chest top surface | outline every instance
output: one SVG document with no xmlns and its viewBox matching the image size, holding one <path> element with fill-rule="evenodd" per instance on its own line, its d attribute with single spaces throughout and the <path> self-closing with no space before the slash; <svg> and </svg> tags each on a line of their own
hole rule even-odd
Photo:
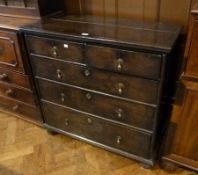
<svg viewBox="0 0 198 175">
<path fill-rule="evenodd" d="M 8 29 L 15 30 L 19 30 L 20 27 L 26 25 L 28 25 L 32 23 L 34 23 L 38 20 L 33 19 L 21 18 L 12 17 L 8 16 L 0 16 L 0 29 Z"/>
<path fill-rule="evenodd" d="M 47 34 L 47 35 L 54 34 L 58 37 L 59 36 L 75 39 L 82 41 L 98 42 L 104 44 L 110 44 L 118 46 L 135 47 L 142 49 L 165 52 L 170 52 L 181 30 L 181 27 L 173 24 L 155 23 L 137 22 L 129 20 L 109 18 L 88 16 L 70 16 L 63 14 L 59 14 L 49 18 L 45 18 L 29 25 L 25 25 L 21 27 L 22 31 L 38 33 Z"/>
</svg>

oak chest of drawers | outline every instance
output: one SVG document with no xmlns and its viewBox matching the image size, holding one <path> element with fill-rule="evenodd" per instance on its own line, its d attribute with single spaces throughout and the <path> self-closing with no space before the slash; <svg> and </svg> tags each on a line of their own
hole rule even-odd
<svg viewBox="0 0 198 175">
<path fill-rule="evenodd" d="M 64 16 L 46 18 L 39 23 L 33 24 L 22 28 L 21 31 L 24 36 L 29 54 L 29 58 L 39 96 L 42 111 L 45 122 L 45 126 L 49 129 L 86 141 L 106 149 L 137 160 L 149 165 L 153 165 L 157 148 L 160 131 L 159 122 L 166 116 L 164 110 L 167 111 L 174 85 L 173 81 L 174 77 L 174 72 L 172 68 L 176 59 L 175 48 L 180 28 L 174 25 L 134 23 L 122 20 L 116 22 L 112 19 L 108 22 L 94 20 L 90 17 L 81 18 L 75 17 L 75 21 L 71 16 Z"/>
</svg>

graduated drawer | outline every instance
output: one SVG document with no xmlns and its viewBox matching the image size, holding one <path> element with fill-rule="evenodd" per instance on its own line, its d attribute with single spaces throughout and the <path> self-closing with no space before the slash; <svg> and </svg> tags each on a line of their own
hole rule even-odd
<svg viewBox="0 0 198 175">
<path fill-rule="evenodd" d="M 86 56 L 87 64 L 97 68 L 109 70 L 122 73 L 144 77 L 154 79 L 159 79 L 161 74 L 161 66 L 162 62 L 161 55 L 159 54 L 155 54 L 140 52 L 122 50 L 114 49 L 109 47 L 105 47 L 93 46 L 90 45 L 86 47 Z"/>
<path fill-rule="evenodd" d="M 54 105 L 49 103 L 43 102 L 42 105 L 44 114 L 45 122 L 49 125 L 55 127 L 64 131 L 90 140 L 96 142 L 106 145 L 110 147 L 118 149 L 128 153 L 134 154 L 141 157 L 150 158 L 150 153 L 151 135 L 146 133 L 131 129 L 126 128 L 119 125 L 96 118 L 83 114 L 67 108 Z"/>
<path fill-rule="evenodd" d="M 2 68 L 0 68 L 0 82 L 4 82 L 17 85 L 18 86 L 25 87 L 23 88 L 31 89 L 29 78 L 27 75 L 22 74 L 12 71 Z"/>
<path fill-rule="evenodd" d="M 20 71 L 24 71 L 23 66 L 22 59 L 19 46 L 17 34 L 18 33 L 5 31 L 0 30 L 0 67 L 10 68 L 14 70 Z"/>
<path fill-rule="evenodd" d="M 95 69 L 92 69 L 87 67 L 55 60 L 38 57 L 32 56 L 31 61 L 33 66 L 33 70 L 35 75 L 49 79 L 74 85 L 110 94 L 126 98 L 147 103 L 151 103 L 153 104 L 157 103 L 158 86 L 158 82 L 156 81 L 122 75 L 115 73 L 107 72 Z"/>
<path fill-rule="evenodd" d="M 16 86 L 6 83 L 0 83 L 0 96 L 2 96 L 14 99 L 15 100 L 21 101 L 25 103 L 31 104 L 35 104 L 35 103 L 32 91 L 27 89 L 22 88 L 18 86 Z"/>
<path fill-rule="evenodd" d="M 73 108 L 99 116 L 112 120 L 118 121 L 118 122 L 148 130 L 152 130 L 154 121 L 155 108 L 147 106 L 129 102 L 115 98 L 99 94 L 83 89 L 71 87 L 70 85 L 63 85 L 48 81 L 44 80 L 37 79 L 38 85 L 40 90 L 40 94 L 41 98 L 55 103 Z"/>
<path fill-rule="evenodd" d="M 63 40 L 48 39 L 48 38 L 32 36 L 30 35 L 31 36 L 26 36 L 26 37 L 28 44 L 29 52 L 35 54 L 40 55 L 57 58 L 60 59 L 75 62 L 82 62 L 83 56 L 83 45 L 79 43 L 71 42 Z"/>
<path fill-rule="evenodd" d="M 33 120 L 40 121 L 42 121 L 40 113 L 36 107 L 32 105 L 30 105 L 14 100 L 12 100 L 12 99 L 0 96 L 0 109 L 8 111 L 16 114 L 21 115 L 25 117 L 27 117 Z"/>
</svg>

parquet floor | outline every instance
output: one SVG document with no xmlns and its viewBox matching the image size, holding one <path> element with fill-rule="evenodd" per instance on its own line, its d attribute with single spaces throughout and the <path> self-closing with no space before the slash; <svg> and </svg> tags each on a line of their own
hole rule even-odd
<svg viewBox="0 0 198 175">
<path fill-rule="evenodd" d="M 167 175 L 168 173 L 160 168 L 156 168 L 153 170 L 147 170 L 142 168 L 139 163 L 111 153 L 84 143 L 72 139 L 61 135 L 51 136 L 43 129 L 27 122 L 4 113 L 0 112 L 0 175 Z M 179 169 L 172 175 L 194 175 L 197 173 Z"/>
</svg>

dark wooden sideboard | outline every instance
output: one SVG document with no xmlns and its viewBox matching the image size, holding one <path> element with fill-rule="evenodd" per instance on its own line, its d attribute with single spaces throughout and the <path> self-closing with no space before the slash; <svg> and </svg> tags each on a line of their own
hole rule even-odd
<svg viewBox="0 0 198 175">
<path fill-rule="evenodd" d="M 198 124 L 198 6 L 196 5 L 191 12 L 191 16 L 189 28 L 188 39 L 186 47 L 185 60 L 185 66 L 181 76 L 180 82 L 180 86 L 178 87 L 178 91 L 176 101 L 174 105 L 172 116 L 169 124 L 169 128 L 168 132 L 167 137 L 164 156 L 163 158 L 165 167 L 167 168 L 171 168 L 175 167 L 168 162 L 185 167 L 189 168 L 193 170 L 198 171 L 198 128 L 197 130 Z"/>
<path fill-rule="evenodd" d="M 29 69 L 30 67 L 28 63 L 24 43 L 19 32 L 19 28 L 24 25 L 33 23 L 37 20 L 35 19 L 63 9 L 63 0 L 55 1 L 47 0 L 33 0 L 29 1 L 23 0 L 1 0 L 0 3 L 0 109 L 11 113 L 16 114 L 22 118 L 35 122 L 38 124 L 44 123 L 40 113 L 40 109 L 38 104 L 37 95 L 34 89 L 31 73 Z M 48 4 L 47 9 L 46 4 Z"/>
<path fill-rule="evenodd" d="M 124 20 L 86 16 L 70 16 L 63 14 L 59 14 L 48 18 L 46 18 L 34 24 L 25 26 L 20 30 L 23 33 L 29 55 L 29 59 L 39 97 L 46 128 L 50 131 L 59 132 L 87 142 L 117 153 L 140 161 L 147 165 L 153 165 L 160 140 L 160 136 L 163 126 L 159 124 L 167 117 L 166 113 L 170 108 L 170 103 L 175 85 L 174 76 L 174 67 L 177 61 L 176 52 L 177 41 L 180 31 L 180 27 L 173 25 L 168 25 L 160 23 L 141 23 Z"/>
<path fill-rule="evenodd" d="M 42 119 L 38 105 L 38 101 L 36 97 L 36 93 L 33 91 L 32 80 L 30 74 L 28 70 L 27 60 L 24 47 L 24 43 L 22 42 L 21 37 L 19 33 L 19 29 L 21 25 L 26 25 L 30 23 L 34 22 L 34 20 L 24 19 L 17 19 L 10 17 L 4 17 L 0 16 L 0 109 L 7 112 L 10 112 L 25 119 L 30 120 L 37 123 L 42 123 Z"/>
</svg>

